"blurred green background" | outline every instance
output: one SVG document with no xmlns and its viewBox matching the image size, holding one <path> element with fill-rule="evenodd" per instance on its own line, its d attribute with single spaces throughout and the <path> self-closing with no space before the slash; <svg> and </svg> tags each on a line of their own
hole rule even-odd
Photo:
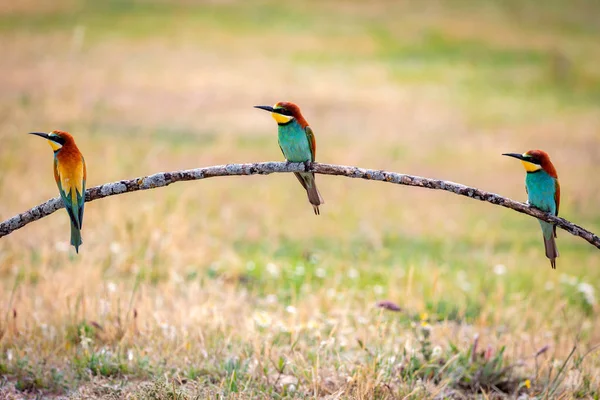
<svg viewBox="0 0 600 400">
<path fill-rule="evenodd" d="M 559 230 L 557 271 L 546 260 L 539 225 L 534 219 L 502 208 L 445 193 L 325 176 L 316 177 L 325 202 L 317 218 L 291 174 L 262 177 L 219 178 L 108 198 L 87 204 L 80 255 L 68 247 L 68 218 L 63 211 L 32 224 L 0 240 L 0 294 L 6 318 L 2 326 L 0 368 L 11 383 L 2 389 L 15 396 L 36 391 L 61 394 L 74 389 L 82 397 L 102 379 L 151 381 L 159 376 L 192 381 L 206 396 L 227 395 L 268 397 L 341 395 L 347 397 L 398 396 L 434 397 L 452 388 L 469 394 L 449 366 L 433 380 L 405 354 L 416 322 L 431 327 L 430 345 L 461 354 L 469 351 L 475 332 L 496 351 L 506 344 L 505 363 L 524 362 L 514 390 L 523 391 L 528 377 L 531 393 L 548 393 L 553 384 L 565 395 L 594 395 L 600 359 L 586 350 L 598 343 L 596 289 L 600 283 L 599 250 Z M 593 231 L 600 232 L 600 183 L 596 177 L 600 160 L 600 4 L 596 1 L 343 1 L 41 1 L 0 4 L 0 168 L 0 218 L 4 220 L 58 194 L 52 178 L 52 154 L 47 145 L 25 133 L 61 129 L 73 133 L 88 165 L 88 186 L 165 171 L 236 162 L 282 160 L 273 119 L 252 105 L 297 102 L 317 136 L 317 161 L 388 170 L 459 182 L 525 201 L 523 166 L 501 154 L 539 148 L 551 154 L 563 188 L 560 215 Z M 579 364 L 568 364 L 569 380 L 552 380 L 577 341 Z M 543 364 L 543 379 L 529 356 L 544 345 L 551 346 Z M 404 311 L 393 315 L 373 306 L 384 298 L 398 304 Z M 134 387 L 126 389 L 143 399 L 150 392 Z M 428 382 L 423 392 L 415 392 L 417 378 Z M 286 366 L 276 379 L 280 357 Z M 152 390 L 167 391 L 156 381 Z"/>
</svg>

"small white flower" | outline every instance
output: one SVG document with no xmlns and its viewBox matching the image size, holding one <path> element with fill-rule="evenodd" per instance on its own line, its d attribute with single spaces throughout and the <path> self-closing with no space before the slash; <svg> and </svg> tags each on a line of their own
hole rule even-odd
<svg viewBox="0 0 600 400">
<path fill-rule="evenodd" d="M 382 286 L 380 285 L 375 285 L 373 288 L 373 290 L 376 295 L 380 295 L 383 294 L 384 290 Z"/>
<path fill-rule="evenodd" d="M 287 388 L 287 392 L 290 393 L 290 394 L 295 392 L 296 390 L 296 386 L 293 384 L 289 384 Z"/>
<path fill-rule="evenodd" d="M 289 333 L 290 332 L 290 328 L 281 321 L 277 321 L 276 326 L 277 329 L 281 332 L 285 333 Z"/>
<path fill-rule="evenodd" d="M 355 269 L 350 269 L 348 272 L 348 276 L 349 278 L 354 280 L 358 278 L 359 276 L 359 272 Z"/>
<path fill-rule="evenodd" d="M 318 268 L 315 270 L 315 274 L 318 278 L 322 278 L 321 279 L 326 277 L 326 270 L 323 268 Z"/>
<path fill-rule="evenodd" d="M 110 252 L 115 255 L 119 254 L 121 251 L 121 246 L 118 242 L 114 242 L 114 241 L 110 243 L 109 248 Z"/>
<path fill-rule="evenodd" d="M 89 349 L 91 344 L 92 344 L 92 339 L 87 337 L 82 333 L 80 336 L 80 343 L 83 350 L 87 350 Z"/>
<path fill-rule="evenodd" d="M 12 361 L 13 357 L 13 353 L 12 349 L 8 349 L 6 353 L 7 357 L 7 359 L 9 362 Z"/>
<path fill-rule="evenodd" d="M 286 307 L 286 311 L 291 314 L 295 314 L 297 313 L 297 309 L 293 306 L 292 307 L 291 305 Z"/>
<path fill-rule="evenodd" d="M 259 365 L 259 363 L 257 359 L 252 359 L 249 364 L 248 367 L 248 372 L 251 374 L 253 374 L 256 369 Z"/>
<path fill-rule="evenodd" d="M 108 282 L 107 285 L 107 290 L 112 293 L 116 292 L 117 288 L 116 284 L 112 282 Z"/>
<path fill-rule="evenodd" d="M 298 264 L 296 267 L 295 271 L 295 275 L 300 276 L 304 276 L 305 272 L 305 268 L 303 264 Z"/>
<path fill-rule="evenodd" d="M 169 325 L 166 323 L 162 323 L 161 322 L 160 327 L 164 336 L 166 336 L 168 333 Z"/>
<path fill-rule="evenodd" d="M 596 303 L 595 294 L 595 290 L 593 286 L 587 283 L 583 282 L 582 282 L 577 285 L 577 290 L 581 293 L 582 293 L 586 301 L 589 305 L 593 305 Z"/>
<path fill-rule="evenodd" d="M 266 265 L 266 269 L 269 274 L 274 277 L 277 277 L 279 274 L 279 269 L 277 265 L 271 262 Z"/>
<path fill-rule="evenodd" d="M 170 274 L 171 275 L 170 278 L 171 282 L 175 283 L 176 284 L 180 284 L 184 282 L 184 279 L 182 275 L 173 270 L 172 270 Z"/>
<path fill-rule="evenodd" d="M 321 348 L 331 346 L 333 346 L 335 342 L 335 338 L 333 337 L 331 337 L 326 340 L 324 340 L 320 342 L 320 346 Z"/>
<path fill-rule="evenodd" d="M 256 311 L 253 315 L 253 319 L 256 325 L 257 325 L 262 328 L 266 328 L 270 326 L 272 322 L 272 320 L 268 313 L 267 313 L 263 311 Z"/>
<path fill-rule="evenodd" d="M 577 285 L 578 292 L 579 291 L 582 293 L 594 293 L 594 290 L 593 286 L 587 283 L 583 282 L 582 282 Z"/>
<path fill-rule="evenodd" d="M 246 263 L 246 267 L 247 271 L 254 271 L 256 266 L 256 265 L 253 261 L 249 261 Z"/>
<path fill-rule="evenodd" d="M 68 252 L 69 250 L 69 243 L 65 242 L 57 242 L 56 241 L 55 246 L 56 251 L 61 252 Z"/>
<path fill-rule="evenodd" d="M 133 359 L 133 350 L 131 349 L 130 348 L 127 352 L 127 357 L 129 361 L 132 361 Z"/>
<path fill-rule="evenodd" d="M 312 330 L 317 330 L 319 327 L 319 323 L 314 319 L 310 319 L 308 323 L 307 324 L 307 329 Z"/>
<path fill-rule="evenodd" d="M 335 289 L 331 288 L 329 288 L 326 293 L 327 297 L 330 298 L 334 298 L 336 296 L 336 292 Z"/>
<path fill-rule="evenodd" d="M 49 326 L 45 323 L 41 323 L 40 326 L 43 336 L 51 341 L 56 337 L 56 328 L 53 326 Z"/>
<path fill-rule="evenodd" d="M 493 269 L 495 274 L 500 276 L 505 274 L 507 270 L 506 266 L 502 264 L 496 264 Z"/>
<path fill-rule="evenodd" d="M 277 296 L 273 294 L 268 294 L 266 298 L 266 303 L 269 304 L 276 304 L 278 300 Z"/>
<path fill-rule="evenodd" d="M 176 336 L 176 330 L 175 326 L 170 325 L 166 323 L 162 323 L 161 326 L 162 332 L 165 337 L 166 338 L 170 340 L 175 340 Z"/>
<path fill-rule="evenodd" d="M 561 274 L 559 278 L 560 282 L 566 284 L 573 286 L 575 286 L 577 283 L 577 278 L 576 276 L 572 276 L 565 274 Z"/>
<path fill-rule="evenodd" d="M 441 356 L 442 352 L 442 348 L 439 346 L 435 346 L 432 350 L 432 355 L 433 357 L 437 357 Z"/>
</svg>

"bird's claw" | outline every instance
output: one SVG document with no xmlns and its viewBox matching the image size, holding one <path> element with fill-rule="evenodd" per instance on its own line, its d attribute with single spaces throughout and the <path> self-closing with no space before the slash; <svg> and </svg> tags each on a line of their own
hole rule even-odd
<svg viewBox="0 0 600 400">
<path fill-rule="evenodd" d="M 310 161 L 306 161 L 303 163 L 305 168 L 305 172 L 310 172 L 312 164 L 312 162 Z"/>
</svg>

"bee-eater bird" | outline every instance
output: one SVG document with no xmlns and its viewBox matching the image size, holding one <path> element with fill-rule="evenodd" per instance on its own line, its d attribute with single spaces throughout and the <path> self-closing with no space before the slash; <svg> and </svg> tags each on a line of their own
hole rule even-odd
<svg viewBox="0 0 600 400">
<path fill-rule="evenodd" d="M 541 210 L 557 216 L 559 211 L 560 197 L 560 187 L 556 170 L 547 153 L 541 150 L 530 150 L 523 154 L 511 153 L 504 153 L 503 155 L 520 159 L 527 173 L 525 183 L 529 204 Z M 556 268 L 556 259 L 559 255 L 555 240 L 556 236 L 556 226 L 547 222 L 539 220 L 542 230 L 546 255 L 550 260 L 552 268 Z"/>
<path fill-rule="evenodd" d="M 55 130 L 48 134 L 37 132 L 29 133 L 47 139 L 54 152 L 54 175 L 59 191 L 61 197 L 70 218 L 71 226 L 71 244 L 75 247 L 77 254 L 79 246 L 82 244 L 81 231 L 83 220 L 86 179 L 86 168 L 84 158 L 75 143 L 74 139 L 69 133 Z"/>
<path fill-rule="evenodd" d="M 306 163 L 315 161 L 316 147 L 315 135 L 305 119 L 302 115 L 300 109 L 296 104 L 289 102 L 278 102 L 273 107 L 269 106 L 256 106 L 254 107 L 271 112 L 272 116 L 278 124 L 278 140 L 280 148 L 287 161 L 292 162 L 301 162 Z M 320 215 L 319 206 L 325 202 L 319 192 L 315 182 L 315 176 L 313 172 L 296 172 L 295 175 L 307 193 L 309 201 L 312 205 L 316 215 Z"/>
</svg>

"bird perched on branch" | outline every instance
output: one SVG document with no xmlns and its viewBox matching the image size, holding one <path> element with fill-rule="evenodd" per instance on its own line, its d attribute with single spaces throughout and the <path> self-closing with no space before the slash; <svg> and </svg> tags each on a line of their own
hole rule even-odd
<svg viewBox="0 0 600 400">
<path fill-rule="evenodd" d="M 503 155 L 520 159 L 527 173 L 525 183 L 529 204 L 541 210 L 557 216 L 559 211 L 560 197 L 560 187 L 556 170 L 552 163 L 548 154 L 541 150 L 530 150 L 523 154 L 513 153 L 504 153 Z M 542 229 L 546 255 L 550 260 L 552 268 L 556 268 L 556 259 L 559 255 L 555 240 L 556 236 L 556 226 L 547 222 L 539 220 Z"/>
<path fill-rule="evenodd" d="M 84 158 L 75 143 L 74 139 L 69 133 L 55 130 L 48 134 L 37 132 L 29 133 L 47 139 L 54 152 L 54 175 L 59 191 L 61 197 L 70 218 L 71 226 L 71 244 L 75 247 L 77 254 L 79 246 L 82 244 L 81 232 L 84 209 L 86 177 L 86 168 Z"/>
<path fill-rule="evenodd" d="M 280 148 L 287 161 L 292 162 L 302 162 L 307 163 L 315 161 L 316 147 L 315 135 L 305 119 L 302 115 L 300 109 L 296 104 L 289 102 L 279 102 L 273 106 L 256 106 L 254 107 L 271 112 L 272 116 L 278 124 L 278 140 Z M 313 172 L 294 172 L 295 175 L 307 193 L 309 201 L 312 205 L 316 215 L 320 214 L 319 207 L 324 201 L 317 188 L 315 181 L 315 176 Z"/>
</svg>

